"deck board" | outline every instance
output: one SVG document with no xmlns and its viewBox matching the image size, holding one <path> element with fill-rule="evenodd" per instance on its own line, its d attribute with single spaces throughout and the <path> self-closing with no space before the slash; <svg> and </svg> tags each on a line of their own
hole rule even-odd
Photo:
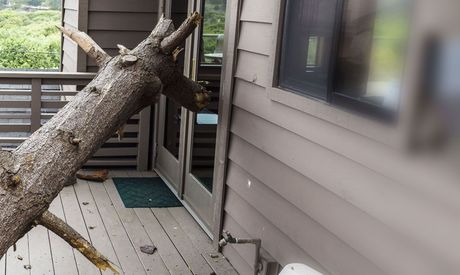
<svg viewBox="0 0 460 275">
<path fill-rule="evenodd" d="M 110 178 L 103 183 L 98 183 L 78 180 L 76 185 L 65 187 L 48 209 L 57 216 L 64 220 L 89 241 L 112 262 L 119 267 L 123 274 L 188 274 L 236 274 L 227 261 L 219 261 L 208 256 L 213 252 L 211 241 L 184 207 L 155 209 L 143 208 L 125 208 L 113 182 Z M 18 241 L 16 252 L 11 247 L 0 261 L 0 275 L 29 275 L 35 274 L 96 275 L 102 273 L 87 260 L 87 259 L 57 236 L 41 226 L 38 226 Z M 111 177 L 152 177 L 157 175 L 153 172 L 140 173 L 133 171 L 118 170 L 109 172 Z M 158 249 L 152 256 L 140 252 L 140 246 L 154 244 Z M 29 270 L 23 267 L 30 263 L 33 268 Z M 113 274 L 109 270 L 101 274 Z M 17 259 L 19 254 L 23 260 Z"/>
<path fill-rule="evenodd" d="M 176 247 L 194 274 L 210 274 L 214 272 L 212 270 L 201 255 L 200 251 L 195 247 L 191 241 L 187 236 L 183 230 L 172 216 L 167 208 L 152 208 L 152 212 L 153 212 L 155 216 L 162 225 L 165 231 Z"/>
<path fill-rule="evenodd" d="M 29 259 L 28 238 L 27 234 L 19 240 L 16 244 L 16 251 L 13 251 L 13 247 L 9 248 L 6 257 L 6 264 L 11 273 L 17 275 L 30 275 L 30 270 L 24 268 L 24 265 L 28 265 L 30 263 Z M 5 267 L 5 263 L 3 263 L 3 270 Z M 22 258 L 22 260 L 19 259 Z"/>
<path fill-rule="evenodd" d="M 6 273 L 6 257 L 7 257 L 5 254 L 4 256 L 0 258 L 0 275 L 5 275 Z"/>
<path fill-rule="evenodd" d="M 50 243 L 49 238 L 48 230 L 41 226 L 37 226 L 28 233 L 29 237 L 29 244 L 30 262 L 31 268 L 30 270 L 32 275 L 50 274 L 54 273 L 53 260 L 52 260 Z"/>
<path fill-rule="evenodd" d="M 134 210 L 144 226 L 148 234 L 156 246 L 160 255 L 168 269 L 171 274 L 191 274 L 191 272 L 187 265 L 166 233 L 163 228 L 150 209 L 144 208 L 139 208 Z"/>
<path fill-rule="evenodd" d="M 125 274 L 147 274 L 127 234 L 109 197 L 103 184 L 96 184 L 89 184 L 90 188 L 103 221 L 105 225 L 111 241 L 117 253 L 122 269 Z"/>
<path fill-rule="evenodd" d="M 181 207 L 171 208 L 168 210 L 182 228 L 194 245 L 199 251 L 205 260 L 210 266 L 216 274 L 223 275 L 234 275 L 238 273 L 235 270 L 227 260 L 220 254 L 215 252 L 212 245 L 212 241 L 208 237 L 199 225 L 194 221 L 193 217 L 189 214 L 185 208 Z"/>
<path fill-rule="evenodd" d="M 125 208 L 112 179 L 109 179 L 105 185 L 106 190 L 121 221 L 131 241 L 135 248 L 137 254 L 142 263 L 147 274 L 169 274 L 169 273 L 164 263 L 159 254 L 155 253 L 151 256 L 140 251 L 140 246 L 153 245 L 152 241 L 149 237 L 133 209 L 129 208 Z"/>
<path fill-rule="evenodd" d="M 103 222 L 98 210 L 87 181 L 78 180 L 78 184 L 74 185 L 74 189 L 78 198 L 84 219 L 89 228 L 90 225 L 92 230 L 88 230 L 93 246 L 97 249 L 114 264 L 120 268 L 120 264 L 118 258 L 108 235 L 105 224 Z M 111 274 L 111 271 L 106 271 L 102 274 Z"/>
<path fill-rule="evenodd" d="M 63 188 L 60 194 L 66 220 L 66 222 L 85 238 L 89 241 L 93 241 L 89 236 L 88 230 L 80 208 L 79 203 L 74 190 L 73 186 Z M 74 250 L 74 253 L 79 274 L 101 274 L 101 272 L 88 260 L 81 254 L 78 251 Z"/>
<path fill-rule="evenodd" d="M 50 243 L 52 254 L 52 258 L 54 269 L 55 274 L 78 275 L 78 270 L 76 265 L 75 258 L 72 247 L 68 245 L 65 241 L 55 234 L 49 230 L 49 235 Z M 65 220 L 63 207 L 61 202 L 60 195 L 50 205 L 49 211 L 61 219 Z"/>
</svg>

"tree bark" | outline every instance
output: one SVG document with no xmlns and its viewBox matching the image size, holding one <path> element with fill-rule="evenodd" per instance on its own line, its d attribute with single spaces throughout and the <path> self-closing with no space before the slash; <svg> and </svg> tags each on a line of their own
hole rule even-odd
<svg viewBox="0 0 460 275">
<path fill-rule="evenodd" d="M 86 34 L 60 28 L 63 32 L 80 45 L 87 54 L 95 59 L 100 66 L 100 70 L 92 82 L 80 92 L 50 120 L 33 134 L 13 152 L 0 151 L 0 255 L 4 255 L 8 248 L 12 245 L 35 225 L 40 224 L 52 229 L 46 223 L 55 218 L 45 213 L 52 201 L 62 189 L 65 183 L 73 179 L 75 174 L 100 146 L 135 113 L 157 101 L 161 92 L 188 109 L 196 111 L 206 106 L 209 100 L 209 95 L 200 85 L 184 77 L 179 70 L 172 53 L 194 29 L 201 18 L 199 14 L 193 13 L 176 32 L 170 20 L 162 18 L 149 37 L 132 50 L 122 47 L 121 54 L 115 57 L 110 57 Z"/>
</svg>

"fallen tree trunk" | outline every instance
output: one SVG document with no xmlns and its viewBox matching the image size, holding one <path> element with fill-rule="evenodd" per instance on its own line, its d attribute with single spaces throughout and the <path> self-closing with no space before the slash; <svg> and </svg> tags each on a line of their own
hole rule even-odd
<svg viewBox="0 0 460 275">
<path fill-rule="evenodd" d="M 208 104 L 209 94 L 199 85 L 183 76 L 175 62 L 175 50 L 193 31 L 201 19 L 199 13 L 194 13 L 175 31 L 171 20 L 162 18 L 149 37 L 131 51 L 120 45 L 120 55 L 111 58 L 86 34 L 61 28 L 61 31 L 72 39 L 90 56 L 99 64 L 100 69 L 94 80 L 78 94 L 49 121 L 33 134 L 13 152 L 0 151 L 0 255 L 4 255 L 8 248 L 12 245 L 35 225 L 40 224 L 51 229 L 59 228 L 62 237 L 73 232 L 66 232 L 61 223 L 56 227 L 51 225 L 57 218 L 45 212 L 52 201 L 62 189 L 65 183 L 73 179 L 75 174 L 100 146 L 135 113 L 157 101 L 161 92 L 192 111 L 197 111 Z M 85 256 L 93 258 L 94 254 Z"/>
</svg>

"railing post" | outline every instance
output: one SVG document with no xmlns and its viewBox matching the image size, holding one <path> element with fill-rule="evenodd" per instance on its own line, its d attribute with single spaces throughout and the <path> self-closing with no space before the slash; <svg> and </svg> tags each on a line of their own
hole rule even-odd
<svg viewBox="0 0 460 275">
<path fill-rule="evenodd" d="M 138 125 L 139 129 L 138 134 L 138 143 L 137 166 L 137 171 L 144 171 L 148 170 L 148 166 L 150 133 L 150 126 L 151 106 L 148 106 L 139 113 L 139 121 Z"/>
<path fill-rule="evenodd" d="M 34 132 L 41 127 L 41 95 L 42 89 L 41 85 L 42 83 L 42 79 L 38 78 L 32 78 L 31 99 L 31 132 Z"/>
</svg>

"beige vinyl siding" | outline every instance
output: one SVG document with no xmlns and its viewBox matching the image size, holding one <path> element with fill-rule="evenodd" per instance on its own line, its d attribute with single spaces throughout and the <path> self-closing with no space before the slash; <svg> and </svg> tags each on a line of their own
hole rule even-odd
<svg viewBox="0 0 460 275">
<path fill-rule="evenodd" d="M 77 71 L 77 58 L 78 46 L 73 42 L 67 38 L 64 38 L 62 42 L 62 49 L 63 53 L 62 56 L 62 70 L 65 72 L 73 72 Z M 78 0 L 63 0 L 64 2 L 63 17 L 63 21 L 64 27 L 72 29 L 78 29 Z"/>
<path fill-rule="evenodd" d="M 314 116 L 271 100 L 269 94 L 272 81 L 271 54 L 276 41 L 277 31 L 272 24 L 275 13 L 274 1 L 244 0 L 241 13 L 240 31 L 238 39 L 229 148 L 223 228 L 243 237 L 261 238 L 263 249 L 282 265 L 292 262 L 301 262 L 311 265 L 328 274 L 364 275 L 383 274 L 456 274 L 452 271 L 459 268 L 460 259 L 457 251 L 460 246 L 460 222 L 458 218 L 460 207 L 460 189 L 455 182 L 432 167 L 418 170 L 416 164 L 408 163 L 398 150 L 371 138 L 366 134 L 349 130 L 341 125 Z M 249 274 L 253 260 L 249 249 L 238 245 L 224 250 L 224 254 L 242 274 Z"/>
<path fill-rule="evenodd" d="M 158 15 L 158 0 L 134 0 L 126 1 L 118 0 L 65 0 L 64 7 L 64 22 L 67 27 L 78 29 L 78 26 L 85 26 L 87 33 L 105 50 L 110 54 L 114 55 L 118 54 L 117 44 L 123 45 L 129 48 L 133 48 L 141 41 L 148 36 L 155 25 Z M 67 71 L 76 71 L 80 67 L 89 72 L 93 72 L 97 71 L 97 67 L 94 61 L 85 56 L 79 61 L 74 49 L 77 49 L 76 44 L 66 39 L 63 44 L 64 52 L 69 52 L 67 57 L 63 62 L 63 68 Z M 88 2 L 84 9 L 77 10 L 83 3 L 83 1 Z"/>
<path fill-rule="evenodd" d="M 158 15 L 158 0 L 152 0 L 114 1 L 112 0 L 89 0 L 88 15 L 88 34 L 104 49 L 110 54 L 118 54 L 117 44 L 121 44 L 130 49 L 138 45 L 137 44 L 148 36 L 155 25 Z M 97 71 L 97 67 L 92 59 L 87 58 L 87 71 Z"/>
</svg>

